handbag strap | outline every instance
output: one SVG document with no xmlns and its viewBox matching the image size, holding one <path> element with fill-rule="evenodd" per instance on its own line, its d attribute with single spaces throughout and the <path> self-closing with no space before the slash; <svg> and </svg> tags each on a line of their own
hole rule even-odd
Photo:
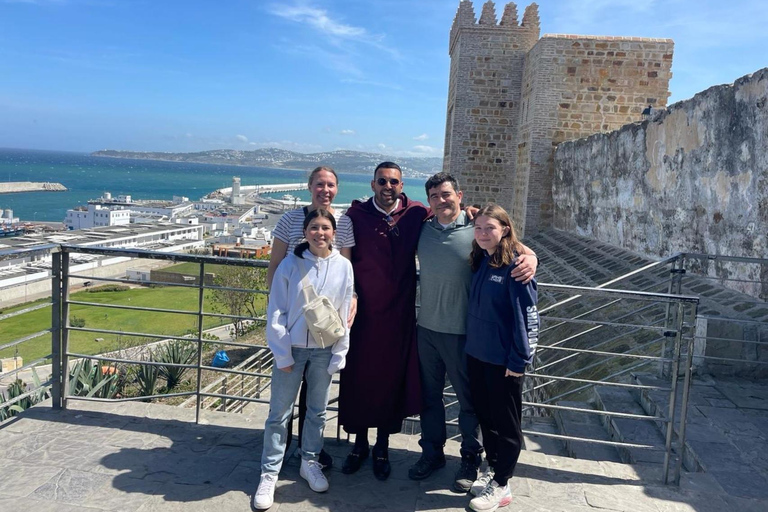
<svg viewBox="0 0 768 512">
<path fill-rule="evenodd" d="M 307 268 L 306 259 L 299 257 L 303 271 L 301 282 L 302 286 L 302 291 L 306 305 L 312 300 L 316 299 L 318 296 L 314 287 L 309 281 L 308 277 L 309 269 Z"/>
</svg>

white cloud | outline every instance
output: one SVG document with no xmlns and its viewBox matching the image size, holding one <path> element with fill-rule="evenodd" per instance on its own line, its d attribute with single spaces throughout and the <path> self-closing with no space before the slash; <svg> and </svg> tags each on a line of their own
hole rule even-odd
<svg viewBox="0 0 768 512">
<path fill-rule="evenodd" d="M 380 150 L 384 150 L 388 147 L 385 144 L 381 143 L 380 142 L 377 146 Z"/>
<path fill-rule="evenodd" d="M 299 23 L 304 23 L 325 34 L 330 36 L 348 39 L 358 39 L 367 35 L 367 31 L 363 28 L 345 24 L 331 18 L 325 10 L 302 4 L 286 5 L 273 4 L 267 9 L 274 15 Z"/>
<path fill-rule="evenodd" d="M 422 141 L 429 139 L 429 136 L 425 133 L 422 134 L 413 138 L 413 140 Z"/>
<path fill-rule="evenodd" d="M 423 145 L 417 145 L 412 148 L 418 153 L 422 153 L 422 156 L 429 156 L 440 153 L 439 149 L 431 146 Z"/>
<path fill-rule="evenodd" d="M 349 129 L 344 129 L 339 132 L 342 135 L 354 135 L 357 133 L 353 130 Z"/>
<path fill-rule="evenodd" d="M 237 136 L 236 134 L 236 139 L 241 142 L 246 143 L 248 142 L 248 138 L 246 136 L 238 134 Z"/>
<path fill-rule="evenodd" d="M 288 37 L 278 45 L 284 51 L 308 55 L 314 62 L 358 80 L 365 85 L 371 85 L 401 90 L 400 85 L 363 81 L 364 76 L 360 70 L 368 56 L 361 47 L 372 47 L 399 62 L 402 58 L 398 50 L 390 44 L 384 44 L 384 34 L 374 34 L 362 27 L 348 24 L 336 18 L 326 10 L 313 6 L 308 0 L 295 0 L 287 5 L 272 3 L 266 9 L 269 14 L 311 29 L 321 34 L 320 38 L 312 34 L 312 44 L 296 44 L 297 37 Z"/>
</svg>

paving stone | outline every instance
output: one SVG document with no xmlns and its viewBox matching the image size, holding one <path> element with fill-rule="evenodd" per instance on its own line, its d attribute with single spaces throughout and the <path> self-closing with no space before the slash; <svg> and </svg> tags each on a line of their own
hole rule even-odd
<svg viewBox="0 0 768 512">
<path fill-rule="evenodd" d="M 60 468 L 41 466 L 37 464 L 29 464 L 8 459 L 0 459 L 0 481 L 2 484 L 0 487 L 0 492 L 5 495 L 16 497 L 26 497 L 49 480 L 60 473 Z M 0 510 L 11 510 L 9 509 L 2 509 L 0 506 Z"/>
<path fill-rule="evenodd" d="M 768 481 L 762 476 L 752 471 L 729 471 L 727 466 L 721 470 L 713 470 L 709 471 L 728 495 L 739 497 L 746 498 L 756 498 L 764 500 L 768 500 Z"/>
<path fill-rule="evenodd" d="M 231 512 L 250 512 L 250 496 L 238 491 L 227 491 L 211 485 L 193 485 L 167 484 L 162 486 L 158 494 L 149 497 L 139 508 L 134 509 L 138 512 L 208 512 L 212 511 Z M 269 510 L 282 510 L 281 506 Z"/>
<path fill-rule="evenodd" d="M 768 387 L 764 386 L 750 385 L 735 385 L 722 384 L 717 387 L 720 391 L 740 408 L 764 410 L 768 411 Z"/>
<path fill-rule="evenodd" d="M 95 508 L 87 507 L 80 505 L 70 505 L 63 503 L 26 498 L 8 497 L 0 495 L 0 510 L 11 512 L 23 511 L 36 512 L 95 512 L 103 510 Z"/>
<path fill-rule="evenodd" d="M 109 477 L 72 469 L 64 469 L 35 490 L 29 497 L 36 499 L 67 503 L 68 504 L 79 505 L 95 491 L 107 483 L 110 479 Z"/>
<path fill-rule="evenodd" d="M 68 467 L 51 476 L 39 472 L 38 478 L 50 477 L 26 497 L 7 496 L 0 483 L 0 510 L 68 511 L 73 510 L 178 511 L 247 511 L 258 480 L 262 430 L 238 415 L 218 414 L 200 425 L 179 420 L 175 413 L 162 417 L 168 406 L 146 418 L 148 403 L 124 408 L 123 416 L 129 420 L 120 431 L 91 420 L 101 415 L 93 410 L 46 416 L 64 433 L 69 425 L 61 419 L 70 418 L 75 426 L 93 428 L 100 443 L 74 442 L 80 450 L 110 450 L 87 472 Z M 730 486 L 731 497 L 719 489 L 720 479 L 709 481 L 683 474 L 681 490 L 659 485 L 662 469 L 657 465 L 581 460 L 524 450 L 511 486 L 515 497 L 507 511 L 550 511 L 585 512 L 599 506 L 606 510 L 638 510 L 681 511 L 768 510 L 768 500 L 742 497 L 745 488 L 760 486 L 760 482 Z M 422 483 L 407 479 L 407 468 L 419 457 L 418 435 L 392 435 L 391 459 L 396 463 L 392 479 L 384 483 L 374 480 L 369 462 L 356 475 L 343 475 L 338 469 L 352 444 L 335 440 L 335 425 L 327 429 L 326 449 L 336 458 L 336 468 L 329 473 L 331 489 L 322 495 L 312 492 L 298 474 L 299 458 L 288 455 L 278 485 L 277 502 L 272 511 L 303 510 L 357 511 L 362 510 L 466 510 L 469 497 L 448 491 L 458 461 L 459 443 L 453 439 L 445 446 L 450 464 Z M 0 429 L 0 451 L 26 442 L 21 438 L 41 439 L 44 431 L 52 439 L 57 431 L 35 423 L 33 434 L 24 434 L 24 417 L 13 432 Z M 767 473 L 754 463 L 762 457 L 744 458 L 749 436 L 732 434 L 730 443 L 714 443 L 730 446 L 742 466 L 762 479 Z M 55 471 L 57 462 L 44 444 L 35 448 L 40 454 L 47 453 L 44 467 Z M 762 416 L 753 413 L 743 415 L 751 425 L 761 425 Z M 103 418 L 117 415 L 120 407 L 113 407 Z M 80 460 L 88 467 L 94 459 L 82 455 Z M 141 442 L 130 443 L 131 433 L 141 438 Z M 232 415 L 234 427 L 227 427 L 225 419 Z M 38 421 L 45 416 L 37 413 L 32 419 Z M 701 414 L 695 421 L 710 421 Z M 735 457 L 722 467 L 736 464 Z M 118 425 L 122 420 L 114 419 L 109 425 Z M 25 459 L 25 467 L 36 465 Z M 144 478 L 134 478 L 150 470 Z M 725 415 L 726 422 L 735 419 Z M 5 482 L 0 469 L 0 482 Z M 150 447 L 153 442 L 163 446 Z M 714 479 L 717 475 L 703 474 Z"/>
<path fill-rule="evenodd" d="M 161 483 L 127 477 L 122 475 L 110 479 L 105 485 L 96 489 L 82 501 L 83 506 L 112 511 L 134 511 L 150 500 L 152 496 L 158 493 L 162 485 Z"/>
<path fill-rule="evenodd" d="M 679 487 L 682 491 L 703 492 L 713 494 L 724 494 L 725 492 L 717 481 L 717 480 L 711 473 L 695 472 L 683 472 L 680 477 Z"/>
<path fill-rule="evenodd" d="M 603 486 L 584 484 L 583 486 L 584 498 L 589 506 L 598 509 L 626 512 L 659 512 L 654 503 L 644 500 L 644 489 L 639 486 L 625 485 Z"/>
<path fill-rule="evenodd" d="M 35 430 L 26 435 L 20 432 L 0 430 L 0 458 L 16 460 L 22 460 L 34 452 L 50 444 L 54 441 L 54 437 L 51 432 L 42 432 Z"/>
</svg>

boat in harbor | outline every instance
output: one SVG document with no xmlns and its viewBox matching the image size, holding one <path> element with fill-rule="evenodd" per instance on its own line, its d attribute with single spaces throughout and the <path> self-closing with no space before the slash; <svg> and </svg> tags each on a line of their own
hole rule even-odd
<svg viewBox="0 0 768 512">
<path fill-rule="evenodd" d="M 19 226 L 7 225 L 3 225 L 5 226 L 0 226 L 0 238 L 16 236 L 24 234 L 25 230 L 23 227 Z"/>
</svg>

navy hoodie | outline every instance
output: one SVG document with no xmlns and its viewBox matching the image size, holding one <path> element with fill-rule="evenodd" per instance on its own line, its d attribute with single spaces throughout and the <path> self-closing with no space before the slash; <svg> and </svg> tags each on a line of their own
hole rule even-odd
<svg viewBox="0 0 768 512">
<path fill-rule="evenodd" d="M 467 323 L 466 353 L 481 361 L 505 367 L 516 373 L 524 373 L 526 365 L 531 363 L 538 340 L 539 322 L 537 307 L 537 289 L 535 279 L 525 285 L 515 280 L 509 275 L 515 264 L 494 269 L 488 265 L 489 259 L 487 255 L 473 276 L 471 287 Z"/>
</svg>

